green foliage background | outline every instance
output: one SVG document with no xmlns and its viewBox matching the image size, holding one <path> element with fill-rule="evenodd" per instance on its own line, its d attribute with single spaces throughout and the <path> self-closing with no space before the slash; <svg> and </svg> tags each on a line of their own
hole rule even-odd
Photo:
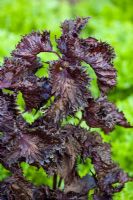
<svg viewBox="0 0 133 200">
<path fill-rule="evenodd" d="M 44 0 L 0 0 L 0 61 L 2 64 L 3 57 L 9 55 L 19 40 L 21 36 L 34 30 L 42 30 L 46 29 L 51 31 L 51 37 L 54 46 L 54 36 L 60 37 L 60 24 L 63 20 L 76 17 L 77 16 L 93 16 L 86 28 L 82 33 L 82 36 L 85 37 L 89 35 L 108 42 L 114 47 L 117 56 L 115 60 L 115 65 L 118 72 L 118 82 L 117 86 L 110 94 L 110 99 L 115 102 L 120 109 L 124 111 L 128 120 L 133 124 L 133 118 L 132 120 L 133 112 L 133 63 L 132 59 L 133 49 L 133 0 L 69 0 L 71 1 L 63 0 L 50 0 L 52 1 Z M 126 129 L 117 127 L 109 136 L 105 136 L 101 131 L 101 133 L 105 141 L 109 141 L 112 146 L 112 152 L 114 160 L 119 163 L 120 166 L 132 176 L 133 176 L 133 131 L 130 129 Z M 133 183 L 128 183 L 122 192 L 114 196 L 115 200 L 133 200 Z M 41 168 L 34 177 L 36 184 L 42 183 L 45 184 L 42 180 L 46 175 Z M 33 176 L 34 168 L 27 171 L 28 169 L 27 165 L 22 164 L 24 172 L 28 177 Z M 0 180 L 1 180 L 10 174 L 0 165 Z M 94 96 L 97 97 L 98 91 L 95 84 L 91 89 Z M 48 54 L 42 56 L 44 60 L 54 59 Z M 95 77 L 93 71 L 88 68 L 88 69 L 94 79 Z M 86 167 L 81 167 L 82 171 L 86 171 L 87 165 L 86 163 Z M 52 179 L 49 177 L 48 186 Z M 45 75 L 45 70 L 42 71 Z"/>
</svg>

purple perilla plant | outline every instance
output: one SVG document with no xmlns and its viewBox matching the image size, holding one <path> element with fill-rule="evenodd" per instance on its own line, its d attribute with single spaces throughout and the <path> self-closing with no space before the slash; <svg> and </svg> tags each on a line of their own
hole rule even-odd
<svg viewBox="0 0 133 200">
<path fill-rule="evenodd" d="M 123 112 L 120 112 L 113 103 L 109 102 L 107 98 L 108 93 L 116 84 L 116 71 L 113 65 L 113 60 L 115 56 L 113 48 L 105 42 L 98 41 L 97 39 L 90 37 L 83 39 L 79 38 L 79 33 L 87 23 L 89 18 L 78 18 L 75 20 L 65 20 L 61 26 L 62 34 L 60 38 L 56 40 L 60 54 L 54 51 L 50 39 L 50 33 L 46 31 L 42 32 L 33 32 L 23 37 L 14 50 L 9 58 L 5 58 L 3 65 L 0 69 L 0 132 L 2 132 L 0 139 L 0 161 L 4 167 L 11 171 L 12 176 L 0 183 L 0 199 L 19 200 L 27 199 L 29 200 L 54 199 L 61 200 L 78 199 L 87 199 L 88 192 L 94 189 L 93 200 L 111 200 L 115 192 L 121 191 L 127 181 L 131 180 L 125 172 L 116 164 L 111 159 L 110 145 L 102 141 L 100 134 L 91 130 L 86 130 L 80 127 L 80 122 L 77 126 L 71 125 L 62 126 L 62 120 L 69 115 L 74 116 L 76 112 L 80 109 L 83 114 L 82 118 L 90 128 L 101 128 L 105 133 L 109 133 L 114 129 L 116 124 L 127 128 L 131 127 L 124 116 Z M 45 186 L 38 187 L 26 181 L 21 171 L 20 164 L 23 161 L 38 167 L 43 167 L 49 175 L 53 175 L 53 190 Z M 26 110 L 30 111 L 34 108 L 38 110 L 44 105 L 45 110 L 39 118 L 30 125 L 26 122 L 16 107 L 16 97 L 19 92 L 22 92 L 26 105 Z M 58 56 L 58 60 L 46 62 L 49 66 L 49 78 L 38 78 L 35 74 L 43 65 L 37 54 L 41 52 L 49 52 L 54 53 Z M 94 167 L 95 172 L 80 179 L 76 169 L 76 161 L 79 154 L 82 160 L 89 157 Z M 97 77 L 97 81 L 100 92 L 100 97 L 96 99 L 92 96 L 89 85 L 91 81 L 85 67 L 81 65 L 83 61 L 92 67 Z M 9 89 L 13 91 L 11 95 L 3 93 L 3 89 Z M 63 190 L 58 190 L 63 178 L 65 185 Z M 57 175 L 61 177 L 57 186 Z M 49 106 L 45 106 L 49 100 L 51 102 Z"/>
</svg>

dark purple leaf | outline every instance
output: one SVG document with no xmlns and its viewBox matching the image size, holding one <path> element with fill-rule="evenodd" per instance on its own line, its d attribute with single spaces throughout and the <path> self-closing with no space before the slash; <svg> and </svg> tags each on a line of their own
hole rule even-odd
<svg viewBox="0 0 133 200">
<path fill-rule="evenodd" d="M 41 67 L 41 64 L 38 58 L 37 60 L 32 62 L 32 64 L 25 60 L 18 58 L 10 57 L 12 58 L 5 58 L 3 66 L 0 70 L 0 89 L 7 88 L 9 88 L 16 89 L 19 84 L 20 87 L 21 83 L 21 82 L 25 81 L 26 82 L 27 77 L 33 75 L 34 72 L 40 67 Z"/>
<path fill-rule="evenodd" d="M 112 131 L 115 127 L 115 125 L 123 126 L 124 127 L 128 128 L 132 127 L 127 121 L 124 115 L 124 113 L 119 111 L 114 104 L 108 101 L 106 97 L 102 97 L 95 100 L 91 100 L 93 101 L 88 102 L 88 107 L 86 108 L 85 109 L 84 117 L 87 123 L 90 127 L 97 128 L 102 128 L 102 130 L 106 133 L 108 133 Z"/>
<path fill-rule="evenodd" d="M 118 165 L 113 162 L 111 158 L 111 149 L 109 144 L 107 143 L 103 143 L 102 140 L 101 136 L 97 133 L 90 133 L 92 134 L 88 134 L 88 138 L 86 140 L 84 144 L 84 155 L 88 156 L 92 159 L 92 163 L 94 166 L 94 167 L 96 174 L 97 186 L 99 191 L 98 193 L 100 194 L 94 195 L 96 199 L 101 200 L 103 195 L 103 200 L 104 198 L 104 196 L 110 196 L 110 198 L 113 194 L 113 193 L 121 191 L 121 190 L 124 186 L 124 182 L 125 183 L 130 180 L 130 179 L 127 174 L 122 171 L 118 166 Z M 115 183 L 119 184 L 117 185 L 119 186 L 114 186 Z"/>
<path fill-rule="evenodd" d="M 15 118 L 15 113 L 13 109 L 14 107 L 14 100 L 13 96 L 3 95 L 1 92 L 0 97 L 0 132 L 7 132 L 13 129 L 14 128 Z"/>
<path fill-rule="evenodd" d="M 31 62 L 32 61 L 36 59 L 37 54 L 39 54 L 41 52 L 48 52 L 52 51 L 52 46 L 50 40 L 50 33 L 46 31 L 42 32 L 33 32 L 30 34 L 26 35 L 22 38 L 20 42 L 16 47 L 16 49 L 12 52 L 12 56 L 19 57 Z"/>
<path fill-rule="evenodd" d="M 6 199 L 14 200 L 12 199 L 19 200 L 31 200 L 33 196 L 33 191 L 35 188 L 31 183 L 27 182 L 21 174 L 21 173 L 15 174 L 14 175 L 10 177 L 2 183 L 0 183 L 0 199 L 3 200 L 8 200 Z"/>
<path fill-rule="evenodd" d="M 82 39 L 78 38 L 78 34 L 79 32 L 84 26 L 87 22 L 87 17 L 86 19 L 82 19 L 78 18 L 77 20 L 73 21 L 65 21 L 62 26 L 63 32 L 63 33 L 59 40 L 57 40 L 59 50 L 64 54 L 66 60 L 72 60 L 76 62 L 76 60 L 80 62 L 80 61 L 84 61 L 90 65 L 94 70 L 97 76 L 98 84 L 98 85 L 100 89 L 103 94 L 107 93 L 109 89 L 116 85 L 116 71 L 113 66 L 112 61 L 115 56 L 113 48 L 111 46 L 104 42 L 98 41 L 97 39 L 93 38 L 90 37 L 86 39 Z"/>
<path fill-rule="evenodd" d="M 72 112 L 77 110 L 79 108 L 84 108 L 87 104 L 87 100 L 90 95 L 89 91 L 87 90 L 87 86 L 89 86 L 89 79 L 84 68 L 80 66 L 76 66 L 74 67 L 70 65 L 72 64 L 67 62 L 61 61 L 54 61 L 50 67 L 50 77 L 52 89 L 52 93 L 55 97 L 55 102 L 48 111 L 47 115 L 51 118 L 54 118 L 55 123 L 56 122 Z"/>
</svg>

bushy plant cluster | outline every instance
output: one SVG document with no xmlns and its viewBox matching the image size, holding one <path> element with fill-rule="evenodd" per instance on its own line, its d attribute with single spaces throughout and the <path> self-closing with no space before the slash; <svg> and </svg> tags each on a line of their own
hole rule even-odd
<svg viewBox="0 0 133 200">
<path fill-rule="evenodd" d="M 106 135 L 113 130 L 116 125 L 122 126 L 128 128 L 132 127 L 126 119 L 123 113 L 119 111 L 115 105 L 107 99 L 108 91 L 116 85 L 116 71 L 113 65 L 113 60 L 115 56 L 113 48 L 105 42 L 99 41 L 91 36 L 84 39 L 79 37 L 80 31 L 84 28 L 90 18 L 77 18 L 74 20 L 66 20 L 61 24 L 62 34 L 56 41 L 59 52 L 53 50 L 53 46 L 50 40 L 50 33 L 46 31 L 40 32 L 33 32 L 23 37 L 12 52 L 10 57 L 5 58 L 3 65 L 0 70 L 0 106 L 1 110 L 0 119 L 0 129 L 1 133 L 0 144 L 0 163 L 11 172 L 11 176 L 0 184 L 0 197 L 2 200 L 7 199 L 53 199 L 61 200 L 71 199 L 88 199 L 88 192 L 93 190 L 93 194 L 89 194 L 94 200 L 112 200 L 114 193 L 120 192 L 123 188 L 125 183 L 132 180 L 119 166 L 112 161 L 110 146 L 108 143 L 102 141 L 102 137 L 95 131 L 91 131 L 91 128 L 101 128 Z M 46 170 L 47 174 L 43 171 L 42 170 L 45 180 L 42 187 L 38 187 L 27 181 L 24 177 L 20 165 L 24 162 Z M 56 54 L 59 59 L 45 62 L 49 67 L 48 74 L 48 78 L 39 78 L 36 74 L 43 67 L 42 62 L 38 55 L 41 52 L 47 52 Z M 100 93 L 100 95 L 96 100 L 92 95 L 89 87 L 91 80 L 85 66 L 81 62 L 88 63 L 95 72 Z M 80 174 L 78 174 L 76 165 L 78 156 L 80 156 L 80 162 L 85 162 L 85 159 L 89 158 L 94 168 L 94 172 L 90 171 L 87 175 L 80 178 Z M 74 116 L 79 110 L 83 116 L 76 115 L 79 120 L 77 126 L 71 125 L 63 124 L 63 120 L 68 116 Z M 16 102 L 20 100 L 18 94 L 23 99 L 23 103 L 20 108 L 16 108 Z M 90 129 L 86 130 L 79 125 L 84 121 Z M 53 177 L 51 189 L 51 178 L 46 175 Z M 62 180 L 64 184 L 62 189 Z M 32 115 L 31 122 L 29 120 Z"/>
</svg>

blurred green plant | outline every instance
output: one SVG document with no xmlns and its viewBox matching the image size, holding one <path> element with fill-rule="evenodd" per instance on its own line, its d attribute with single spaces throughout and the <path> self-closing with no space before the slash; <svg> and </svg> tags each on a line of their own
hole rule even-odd
<svg viewBox="0 0 133 200">
<path fill-rule="evenodd" d="M 48 176 L 44 169 L 41 167 L 38 169 L 37 167 L 29 165 L 28 163 L 22 162 L 21 165 L 21 169 L 22 167 L 23 174 L 26 179 L 26 180 L 31 181 L 34 185 L 38 186 L 43 185 L 50 187 L 52 190 L 53 186 L 53 182 L 54 176 Z M 64 181 L 62 180 L 60 187 L 61 191 L 64 187 Z M 60 178 L 58 175 L 57 177 L 57 184 L 56 182 L 57 186 L 60 180 Z"/>
<path fill-rule="evenodd" d="M 0 181 L 2 181 L 7 178 L 7 177 L 11 175 L 12 174 L 1 165 L 3 164 L 0 164 Z"/>
<path fill-rule="evenodd" d="M 87 175 L 88 174 L 95 174 L 95 172 L 92 162 L 91 164 L 91 159 L 87 158 L 87 159 L 83 161 L 82 159 L 81 161 L 80 155 L 77 159 L 77 170 L 78 174 L 81 178 Z"/>
<path fill-rule="evenodd" d="M 23 174 L 26 178 L 27 180 L 32 182 L 33 183 L 38 186 L 43 185 L 50 186 L 48 187 L 52 188 L 53 181 L 53 177 L 52 176 L 48 176 L 45 171 L 42 167 L 38 169 L 38 168 L 34 166 L 30 166 L 30 165 L 24 162 L 21 163 L 21 169 L 22 167 Z"/>
<path fill-rule="evenodd" d="M 117 88 L 110 93 L 110 99 L 114 101 L 121 110 L 123 110 L 128 120 L 132 123 L 133 109 L 132 103 L 133 99 L 132 90 L 133 92 L 133 75 L 132 71 L 133 67 L 132 57 L 133 47 L 131 43 L 133 40 L 133 5 L 132 0 L 100 0 L 100 2 L 96 0 L 79 0 L 72 4 L 72 1 L 62 0 L 54 0 L 50 1 L 40 0 L 28 0 L 30 1 L 22 0 L 0 0 L 0 42 L 0 62 L 2 62 L 4 56 L 8 56 L 11 51 L 17 43 L 21 36 L 34 30 L 41 30 L 48 29 L 52 32 L 51 39 L 55 45 L 54 36 L 55 34 L 57 38 L 60 34 L 60 29 L 58 28 L 61 21 L 78 16 L 92 16 L 94 20 L 90 21 L 89 29 L 87 27 L 82 34 L 83 38 L 89 35 L 108 42 L 115 48 L 116 54 L 115 66 L 116 66 L 118 73 L 118 83 Z M 101 130 L 101 133 L 105 140 L 110 141 L 112 147 L 112 153 L 114 158 L 120 165 L 123 168 L 133 177 L 133 135 L 132 130 L 126 130 L 123 128 L 118 128 L 108 136 L 104 135 Z M 30 178 L 33 176 L 34 181 L 38 184 L 46 184 L 46 179 L 48 182 L 48 178 L 43 169 L 36 170 L 34 167 L 29 169 L 26 164 L 22 163 L 23 171 L 26 177 L 28 177 L 30 173 Z M 46 105 L 44 106 L 44 110 L 38 111 L 34 110 L 29 113 L 25 112 L 25 103 L 20 92 L 20 94 L 18 94 L 17 105 L 19 105 L 19 109 L 26 121 L 31 124 L 44 112 Z M 128 183 L 122 192 L 114 196 L 115 200 L 133 200 L 133 183 Z M 63 122 L 63 124 L 69 123 L 72 124 L 80 124 L 84 128 L 89 129 L 85 122 L 81 120 L 82 116 L 82 112 L 80 111 L 76 113 L 75 117 L 68 116 Z M 91 89 L 92 94 L 96 98 L 99 94 L 97 87 L 95 73 L 91 70 L 89 66 L 86 66 L 88 71 L 91 75 L 94 85 Z M 79 170 L 79 174 L 85 174 L 90 165 L 88 160 L 84 163 L 78 163 L 77 166 Z M 48 77 L 48 67 L 45 63 L 44 66 L 35 74 L 39 77 Z M 11 174 L 0 165 L 0 180 L 2 180 Z M 39 57 L 43 58 L 44 62 L 50 59 L 57 59 L 51 54 L 44 54 Z M 49 178 L 49 186 L 51 183 L 51 178 Z M 47 106 L 49 106 L 51 102 L 48 102 Z M 42 181 L 42 176 L 45 179 Z M 9 92 L 8 90 L 3 92 Z"/>
</svg>

